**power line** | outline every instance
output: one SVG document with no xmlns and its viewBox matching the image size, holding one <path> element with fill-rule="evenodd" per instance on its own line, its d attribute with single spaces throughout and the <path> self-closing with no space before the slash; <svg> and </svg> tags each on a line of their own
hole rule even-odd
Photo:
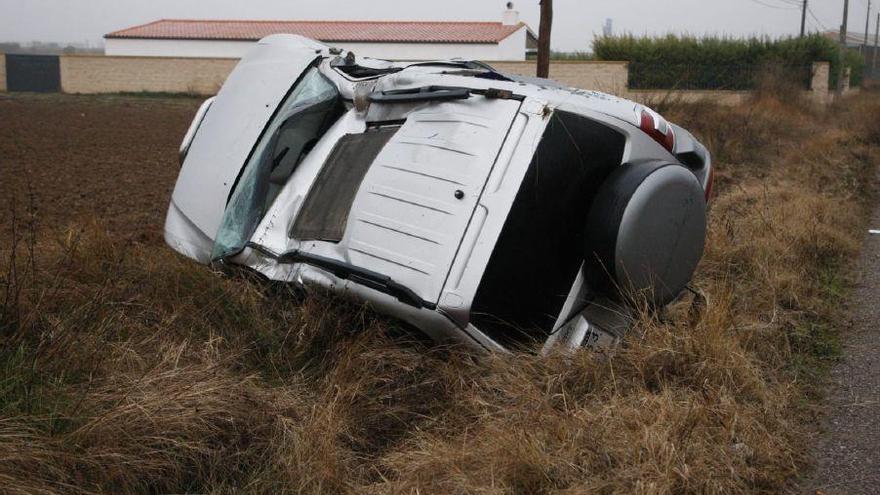
<svg viewBox="0 0 880 495">
<path fill-rule="evenodd" d="M 781 10 L 797 10 L 797 7 L 791 6 L 785 7 L 771 4 L 763 2 L 762 0 L 749 0 L 755 3 L 761 5 L 765 7 Z"/>
<path fill-rule="evenodd" d="M 777 10 L 796 10 L 801 12 L 800 37 L 805 35 L 808 6 L 808 0 L 777 0 L 786 6 L 767 3 L 767 0 L 750 0 L 754 3 L 769 8 Z"/>
<path fill-rule="evenodd" d="M 800 37 L 805 36 L 808 6 L 808 0 L 775 0 L 785 5 L 771 4 L 766 2 L 770 0 L 749 0 L 754 3 L 765 7 L 777 10 L 796 10 L 801 12 Z"/>
<path fill-rule="evenodd" d="M 808 32 L 812 33 L 814 32 L 818 33 L 823 31 L 823 28 L 817 24 L 811 19 L 808 19 L 808 22 L 809 28 Z"/>
<path fill-rule="evenodd" d="M 813 11 L 812 8 L 808 7 L 807 11 L 808 11 L 809 15 L 813 18 L 818 25 L 824 31 L 828 31 L 830 30 L 816 15 Z"/>
</svg>

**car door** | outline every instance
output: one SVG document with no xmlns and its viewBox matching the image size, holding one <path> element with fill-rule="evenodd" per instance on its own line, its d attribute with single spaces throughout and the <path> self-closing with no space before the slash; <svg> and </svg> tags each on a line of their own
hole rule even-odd
<svg viewBox="0 0 880 495">
<path fill-rule="evenodd" d="M 238 64 L 225 82 L 203 119 L 190 145 L 175 187 L 166 224 L 166 239 L 175 249 L 201 261 L 209 260 L 211 247 L 223 215 L 227 200 L 239 174 L 260 136 L 282 101 L 305 71 L 319 61 L 322 45 L 302 37 L 291 35 L 273 35 L 262 40 Z"/>
</svg>

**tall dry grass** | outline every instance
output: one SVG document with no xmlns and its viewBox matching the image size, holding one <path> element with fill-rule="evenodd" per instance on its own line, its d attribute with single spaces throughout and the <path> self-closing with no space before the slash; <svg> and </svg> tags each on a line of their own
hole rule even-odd
<svg viewBox="0 0 880 495">
<path fill-rule="evenodd" d="M 670 118 L 693 130 L 717 154 L 718 180 L 710 228 L 710 247 L 695 281 L 710 301 L 695 317 L 686 306 L 673 307 L 661 318 L 645 319 L 626 345 L 609 352 L 538 357 L 532 354 L 481 357 L 429 344 L 400 326 L 353 304 L 320 294 L 306 297 L 251 277 L 223 277 L 160 249 L 112 238 L 97 225 L 74 226 L 68 231 L 35 238 L 27 198 L 21 198 L 4 244 L 0 336 L 0 491 L 16 494 L 101 493 L 776 493 L 808 464 L 806 432 L 823 366 L 835 358 L 846 264 L 856 252 L 878 157 L 880 107 L 868 97 L 850 100 L 826 112 L 791 105 L 765 94 L 760 101 L 737 109 L 694 104 L 669 109 Z"/>
</svg>

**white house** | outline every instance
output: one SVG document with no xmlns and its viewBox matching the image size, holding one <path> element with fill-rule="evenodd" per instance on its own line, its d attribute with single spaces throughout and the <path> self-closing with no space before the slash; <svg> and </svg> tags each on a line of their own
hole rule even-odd
<svg viewBox="0 0 880 495">
<path fill-rule="evenodd" d="M 364 21 L 262 21 L 232 20 L 162 20 L 105 34 L 105 54 L 109 56 L 127 56 L 239 58 L 258 40 L 268 35 L 282 33 L 296 34 L 319 40 L 329 45 L 354 52 L 361 56 L 401 60 L 426 60 L 458 57 L 491 61 L 512 61 L 525 60 L 527 52 L 534 51 L 537 37 L 527 25 L 519 21 L 518 12 L 512 9 L 511 2 L 499 22 Z"/>
</svg>

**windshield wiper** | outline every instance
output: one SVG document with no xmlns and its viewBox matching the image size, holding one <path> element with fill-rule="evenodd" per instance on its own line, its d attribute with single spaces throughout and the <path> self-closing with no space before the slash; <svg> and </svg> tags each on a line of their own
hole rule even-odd
<svg viewBox="0 0 880 495">
<path fill-rule="evenodd" d="M 273 259 L 280 264 L 289 264 L 302 263 L 322 269 L 341 279 L 350 280 L 354 282 L 392 296 L 404 303 L 417 308 L 436 309 L 436 304 L 423 299 L 411 289 L 395 281 L 388 276 L 338 260 L 295 250 L 288 251 L 280 254 L 275 253 L 261 245 L 249 242 L 245 245 Z"/>
<path fill-rule="evenodd" d="M 442 101 L 467 99 L 474 94 L 481 95 L 491 99 L 509 99 L 521 101 L 525 98 L 508 90 L 492 88 L 485 89 L 451 86 L 432 86 L 393 90 L 371 93 L 369 97 L 370 101 L 376 103 L 408 103 L 430 101 Z"/>
<path fill-rule="evenodd" d="M 441 101 L 465 99 L 470 98 L 470 89 L 461 87 L 426 86 L 415 88 L 385 91 L 369 94 L 369 101 L 376 103 L 404 103 L 430 101 Z"/>
</svg>

